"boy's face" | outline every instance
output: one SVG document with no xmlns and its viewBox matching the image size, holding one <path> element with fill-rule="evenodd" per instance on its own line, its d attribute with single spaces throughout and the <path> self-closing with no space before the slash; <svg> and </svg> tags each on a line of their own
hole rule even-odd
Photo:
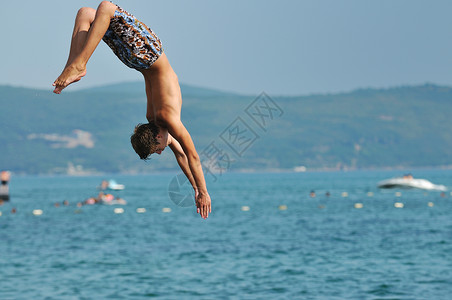
<svg viewBox="0 0 452 300">
<path fill-rule="evenodd" d="M 165 129 L 160 128 L 159 134 L 156 137 L 157 142 L 159 143 L 157 146 L 155 153 L 159 154 L 160 155 L 164 149 L 165 149 L 168 144 L 168 131 Z"/>
</svg>

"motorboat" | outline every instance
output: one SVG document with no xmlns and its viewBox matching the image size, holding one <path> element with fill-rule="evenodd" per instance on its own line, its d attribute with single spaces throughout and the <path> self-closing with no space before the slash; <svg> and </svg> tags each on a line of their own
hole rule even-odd
<svg viewBox="0 0 452 300">
<path fill-rule="evenodd" d="M 411 175 L 406 175 L 402 177 L 391 178 L 391 179 L 384 180 L 378 183 L 378 187 L 384 189 L 398 188 L 407 189 L 411 189 L 413 188 L 425 190 L 447 191 L 447 187 L 443 185 L 437 185 L 425 179 L 416 179 Z"/>
<path fill-rule="evenodd" d="M 108 189 L 115 190 L 122 190 L 126 187 L 122 184 L 118 184 L 115 180 L 109 180 L 108 183 Z"/>
</svg>

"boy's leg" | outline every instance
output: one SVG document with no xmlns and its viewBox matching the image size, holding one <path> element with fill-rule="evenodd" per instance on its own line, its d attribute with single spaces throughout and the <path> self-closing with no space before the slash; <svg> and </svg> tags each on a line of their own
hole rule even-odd
<svg viewBox="0 0 452 300">
<path fill-rule="evenodd" d="M 61 75 L 57 78 L 53 84 L 55 86 L 54 93 L 58 94 L 71 83 L 79 81 L 86 73 L 86 65 L 89 59 L 107 30 L 110 24 L 110 20 L 114 15 L 117 6 L 107 1 L 102 1 L 97 10 L 93 21 L 89 30 L 84 44 L 78 54 L 77 48 L 74 45 L 73 57 L 70 56 L 68 60 L 68 64 L 63 71 Z"/>
<path fill-rule="evenodd" d="M 65 68 L 72 63 L 72 62 L 80 53 L 86 41 L 88 34 L 88 32 L 95 17 L 96 11 L 95 9 L 87 7 L 82 7 L 78 12 L 75 21 L 71 42 L 70 50 L 68 59 Z"/>
</svg>

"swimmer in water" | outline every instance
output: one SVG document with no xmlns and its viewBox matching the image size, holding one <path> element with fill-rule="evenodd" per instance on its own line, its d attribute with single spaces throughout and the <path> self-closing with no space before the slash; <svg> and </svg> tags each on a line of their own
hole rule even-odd
<svg viewBox="0 0 452 300">
<path fill-rule="evenodd" d="M 86 64 L 102 39 L 125 65 L 142 73 L 145 83 L 147 99 L 147 109 L 146 116 L 148 124 L 139 124 L 131 138 L 132 146 L 142 160 L 154 153 L 161 154 L 167 145 L 174 153 L 178 164 L 193 186 L 197 211 L 205 219 L 211 211 L 211 200 L 208 193 L 200 160 L 191 137 L 180 118 L 182 102 L 180 87 L 177 76 L 173 70 L 163 50 L 161 41 L 152 30 L 129 13 L 111 2 L 102 1 L 97 9 L 84 7 L 78 11 L 75 22 L 68 59 L 65 68 L 53 84 L 54 88 L 54 93 L 59 94 L 69 85 L 78 81 L 86 75 Z"/>
</svg>

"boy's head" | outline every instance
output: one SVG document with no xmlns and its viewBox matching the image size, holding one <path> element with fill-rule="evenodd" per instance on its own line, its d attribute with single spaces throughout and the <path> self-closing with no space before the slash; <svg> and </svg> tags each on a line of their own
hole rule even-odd
<svg viewBox="0 0 452 300">
<path fill-rule="evenodd" d="M 139 155 L 140 159 L 146 160 L 151 154 L 156 153 L 161 154 L 161 153 L 168 143 L 168 131 L 158 127 L 153 121 L 152 121 L 146 124 L 139 124 L 135 127 L 134 132 L 131 137 L 131 143 L 134 150 Z"/>
</svg>

